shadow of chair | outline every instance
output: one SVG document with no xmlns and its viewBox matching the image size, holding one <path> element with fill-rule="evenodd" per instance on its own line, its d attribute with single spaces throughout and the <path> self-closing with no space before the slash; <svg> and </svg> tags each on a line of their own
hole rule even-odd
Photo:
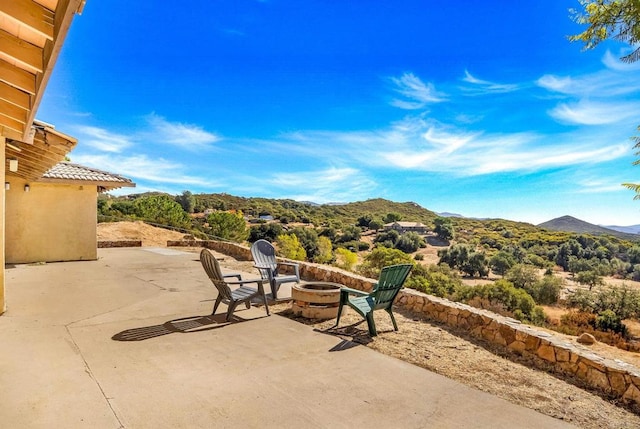
<svg viewBox="0 0 640 429">
<path fill-rule="evenodd" d="M 223 274 L 218 262 L 211 252 L 207 249 L 203 249 L 200 254 L 200 260 L 203 267 L 209 278 L 219 292 L 211 314 L 214 315 L 220 303 L 223 302 L 228 305 L 226 319 L 228 322 L 238 304 L 244 303 L 249 310 L 252 300 L 257 299 L 264 303 L 267 315 L 270 315 L 265 293 L 262 279 L 242 280 L 231 281 Z M 257 289 L 245 286 L 245 284 L 257 283 Z M 229 285 L 239 285 L 240 287 L 232 290 Z"/>
<path fill-rule="evenodd" d="M 265 240 L 261 239 L 253 243 L 250 250 L 254 261 L 254 266 L 258 269 L 263 280 L 267 281 L 270 286 L 273 299 L 277 301 L 277 291 L 283 283 L 300 283 L 299 265 L 295 263 L 283 262 L 277 262 L 275 250 L 272 244 Z M 278 272 L 279 266 L 288 266 L 293 268 L 294 273 L 290 275 L 283 275 Z"/>
<path fill-rule="evenodd" d="M 411 264 L 402 264 L 398 265 L 388 266 L 382 269 L 377 283 L 375 284 L 371 293 L 345 287 L 341 288 L 339 305 L 337 319 L 334 327 L 338 326 L 344 305 L 351 307 L 367 321 L 369 333 L 372 337 L 377 335 L 374 318 L 374 311 L 379 310 L 384 310 L 390 315 L 395 331 L 398 330 L 395 318 L 392 311 L 392 304 L 403 285 L 408 275 L 412 268 Z"/>
</svg>

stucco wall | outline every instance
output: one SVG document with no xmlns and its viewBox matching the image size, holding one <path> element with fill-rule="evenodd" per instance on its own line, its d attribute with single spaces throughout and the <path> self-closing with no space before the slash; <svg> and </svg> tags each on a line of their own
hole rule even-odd
<svg viewBox="0 0 640 429">
<path fill-rule="evenodd" d="M 96 186 L 83 185 L 50 184 L 28 183 L 31 191 L 25 192 L 24 187 L 27 182 L 19 178 L 10 176 L 6 178 L 12 188 L 6 192 L 6 210 L 5 235 L 6 263 L 21 263 L 90 260 L 97 260 L 97 191 Z"/>
</svg>

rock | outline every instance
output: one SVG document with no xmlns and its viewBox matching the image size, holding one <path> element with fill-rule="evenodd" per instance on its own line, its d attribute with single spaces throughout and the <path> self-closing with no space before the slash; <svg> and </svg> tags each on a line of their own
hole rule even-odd
<svg viewBox="0 0 640 429">
<path fill-rule="evenodd" d="M 588 333 L 583 333 L 578 337 L 577 342 L 582 343 L 580 344 L 590 345 L 595 344 L 596 340 L 594 336 Z"/>
</svg>

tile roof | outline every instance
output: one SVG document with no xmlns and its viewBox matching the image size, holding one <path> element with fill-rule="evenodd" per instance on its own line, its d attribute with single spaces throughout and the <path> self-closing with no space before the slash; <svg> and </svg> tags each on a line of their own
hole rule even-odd
<svg viewBox="0 0 640 429">
<path fill-rule="evenodd" d="M 40 181 L 45 182 L 68 182 L 72 181 L 91 182 L 106 189 L 114 189 L 122 187 L 135 187 L 135 184 L 129 179 L 122 176 L 110 173 L 100 170 L 66 162 L 60 162 L 45 173 Z"/>
</svg>

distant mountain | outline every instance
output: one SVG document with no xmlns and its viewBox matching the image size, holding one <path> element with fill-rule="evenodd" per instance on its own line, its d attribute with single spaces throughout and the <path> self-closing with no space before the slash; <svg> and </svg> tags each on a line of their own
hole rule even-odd
<svg viewBox="0 0 640 429">
<path fill-rule="evenodd" d="M 581 220 L 568 215 L 557 218 L 548 221 L 537 225 L 538 227 L 556 231 L 570 232 L 582 234 L 601 235 L 609 235 L 628 240 L 638 240 L 638 236 L 635 234 L 631 234 L 593 224 Z"/>
<path fill-rule="evenodd" d="M 463 218 L 464 216 L 460 214 L 447 212 L 436 212 L 437 215 L 443 217 L 450 217 L 459 218 Z"/>
<path fill-rule="evenodd" d="M 640 225 L 620 226 L 609 226 L 601 225 L 602 227 L 614 230 L 621 232 L 632 234 L 640 234 Z"/>
</svg>

